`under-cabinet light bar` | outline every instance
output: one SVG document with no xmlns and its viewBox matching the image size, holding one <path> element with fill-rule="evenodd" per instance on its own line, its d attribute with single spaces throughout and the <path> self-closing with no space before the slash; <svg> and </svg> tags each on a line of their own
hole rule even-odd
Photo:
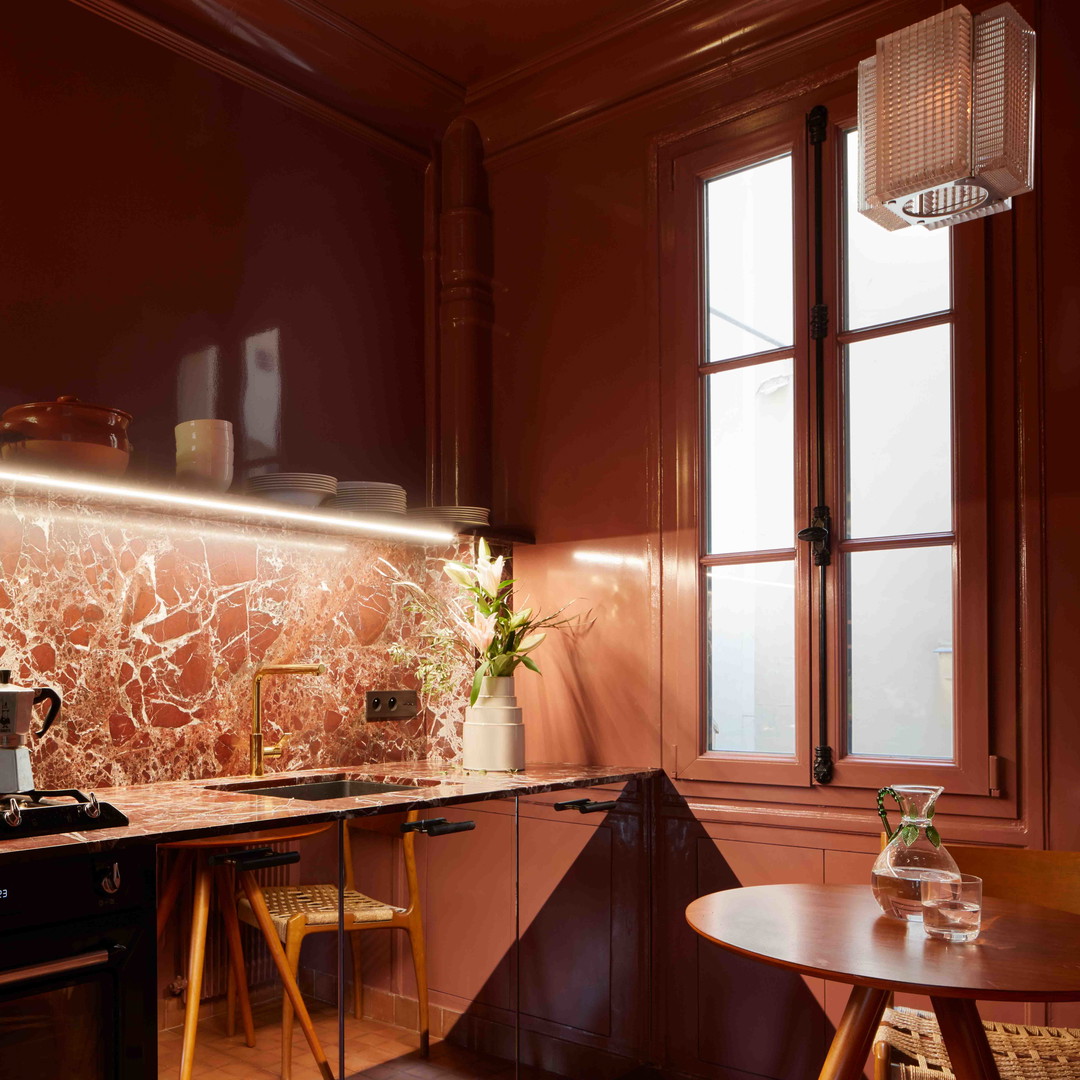
<svg viewBox="0 0 1080 1080">
<path fill-rule="evenodd" d="M 428 528 L 367 520 L 361 517 L 290 509 L 274 503 L 211 497 L 118 484 L 103 483 L 61 476 L 0 469 L 0 481 L 40 489 L 44 495 L 51 491 L 94 494 L 135 503 L 152 503 L 166 507 L 199 509 L 225 515 L 232 515 L 294 523 L 325 528 L 329 526 L 367 535 L 381 537 L 393 537 L 435 543 L 448 543 L 456 540 L 456 534 L 448 530 Z"/>
</svg>

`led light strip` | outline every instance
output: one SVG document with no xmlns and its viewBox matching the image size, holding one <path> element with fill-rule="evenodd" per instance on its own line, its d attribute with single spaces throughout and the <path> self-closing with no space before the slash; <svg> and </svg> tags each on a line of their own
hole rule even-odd
<svg viewBox="0 0 1080 1080">
<path fill-rule="evenodd" d="M 449 543 L 457 538 L 452 531 L 371 521 L 358 517 L 291 509 L 271 503 L 209 497 L 116 484 L 110 484 L 58 476 L 0 469 L 0 481 L 37 489 L 43 494 L 57 491 L 93 494 L 134 503 L 151 503 L 165 507 L 198 509 L 226 516 L 238 516 L 301 524 L 321 528 L 333 527 L 373 536 L 394 537 L 434 543 Z"/>
</svg>

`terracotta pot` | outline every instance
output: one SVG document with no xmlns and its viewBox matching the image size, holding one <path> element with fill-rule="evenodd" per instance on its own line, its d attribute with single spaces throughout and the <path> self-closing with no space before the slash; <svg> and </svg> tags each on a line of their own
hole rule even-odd
<svg viewBox="0 0 1080 1080">
<path fill-rule="evenodd" d="M 122 410 L 85 403 L 70 395 L 65 395 L 52 402 L 31 403 L 8 408 L 0 419 L 0 428 L 3 434 L 3 457 L 29 465 L 53 466 L 116 476 L 126 471 L 132 447 L 126 431 L 133 417 Z"/>
</svg>

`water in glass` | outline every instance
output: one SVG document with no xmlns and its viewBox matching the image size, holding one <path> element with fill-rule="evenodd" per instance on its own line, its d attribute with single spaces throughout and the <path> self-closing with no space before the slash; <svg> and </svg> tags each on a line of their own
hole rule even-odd
<svg viewBox="0 0 1080 1080">
<path fill-rule="evenodd" d="M 955 942 L 967 942 L 975 939 L 980 932 L 981 912 L 980 905 L 972 901 L 957 900 L 953 901 L 930 901 L 924 904 L 924 929 L 927 935 Z"/>
</svg>

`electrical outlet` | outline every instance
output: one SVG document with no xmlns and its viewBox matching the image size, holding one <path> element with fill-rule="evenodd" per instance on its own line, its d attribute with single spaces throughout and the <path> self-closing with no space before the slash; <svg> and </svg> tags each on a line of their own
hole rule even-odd
<svg viewBox="0 0 1080 1080">
<path fill-rule="evenodd" d="M 366 720 L 382 721 L 413 718 L 418 714 L 419 710 L 416 692 L 411 690 L 377 690 L 366 692 Z"/>
</svg>

